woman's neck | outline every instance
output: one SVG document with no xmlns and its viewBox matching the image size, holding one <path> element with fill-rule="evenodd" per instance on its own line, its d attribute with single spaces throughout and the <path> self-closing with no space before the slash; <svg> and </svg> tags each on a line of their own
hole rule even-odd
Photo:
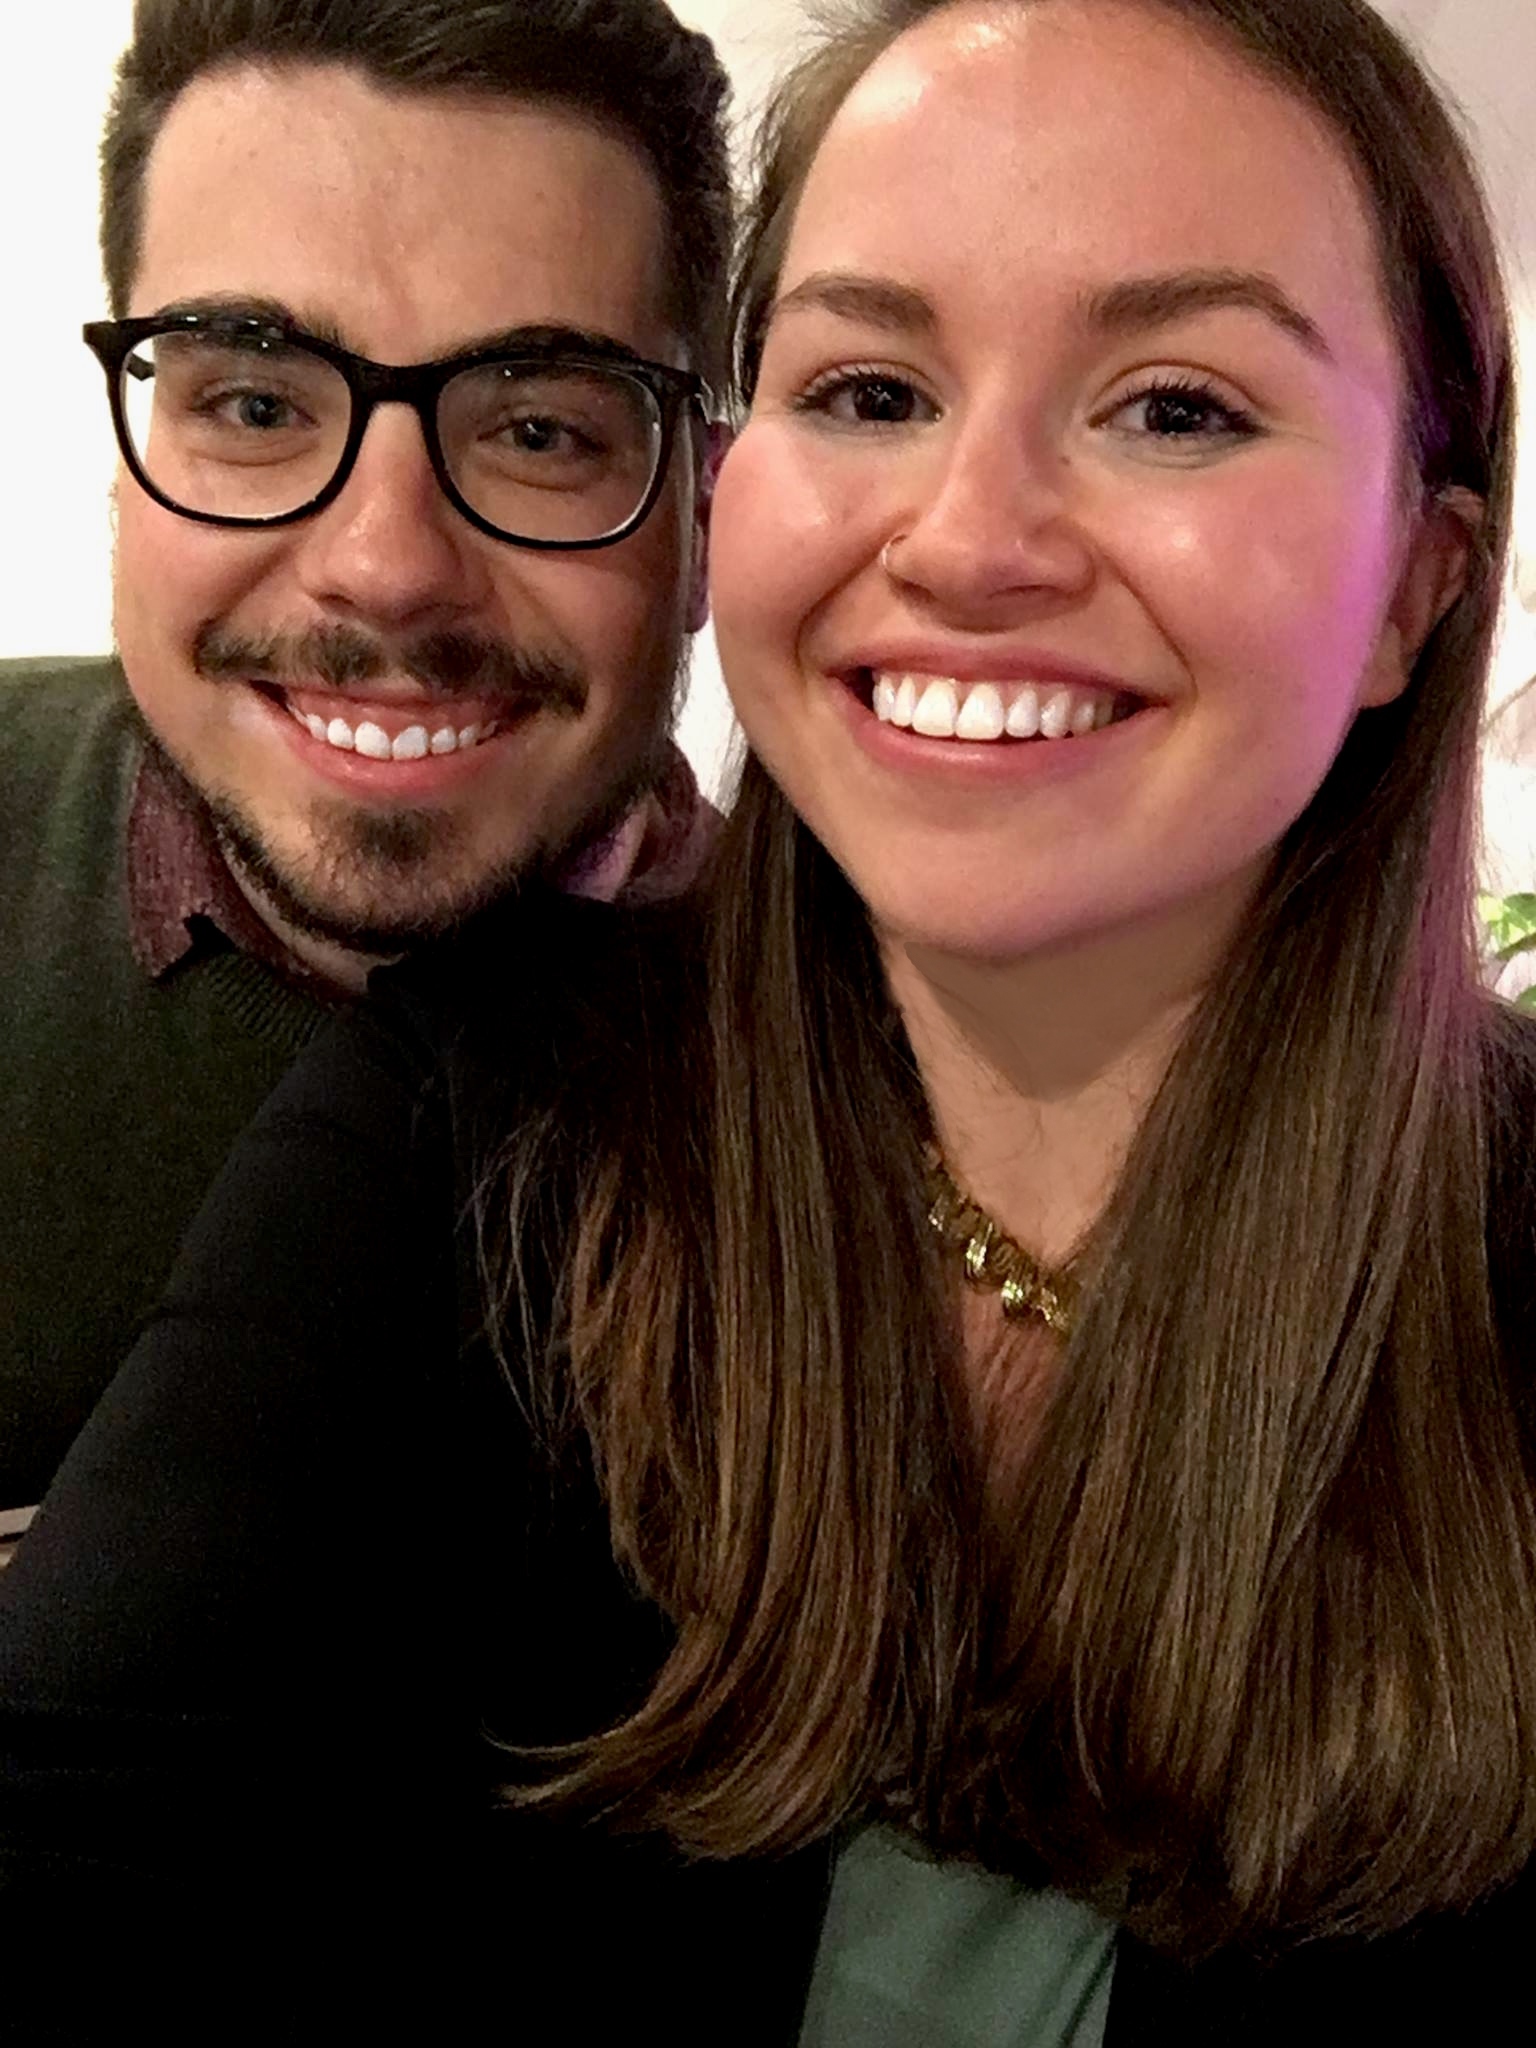
<svg viewBox="0 0 1536 2048">
<path fill-rule="evenodd" d="M 1100 1214 L 1202 987 L 1215 967 L 1235 919 L 1214 930 L 1209 903 L 1201 913 L 1000 962 L 969 960 L 887 936 L 882 943 L 888 975 L 932 1105 L 940 1147 L 956 1181 L 1009 1233 L 1048 1265 L 1063 1264 Z"/>
</svg>

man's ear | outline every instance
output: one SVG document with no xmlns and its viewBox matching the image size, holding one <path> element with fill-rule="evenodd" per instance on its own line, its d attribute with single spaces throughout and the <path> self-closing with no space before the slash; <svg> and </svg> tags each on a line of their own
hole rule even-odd
<svg viewBox="0 0 1536 2048">
<path fill-rule="evenodd" d="M 1422 646 L 1465 589 L 1469 559 L 1485 514 L 1484 501 L 1469 490 L 1454 486 L 1429 498 L 1413 515 L 1398 586 L 1362 682 L 1358 708 L 1383 705 L 1396 699 L 1405 689 Z"/>
<path fill-rule="evenodd" d="M 713 495 L 720 466 L 733 438 L 734 430 L 723 422 L 709 422 L 702 428 L 695 493 L 687 627 L 690 632 L 697 632 L 706 624 L 708 617 L 708 534 Z"/>
</svg>

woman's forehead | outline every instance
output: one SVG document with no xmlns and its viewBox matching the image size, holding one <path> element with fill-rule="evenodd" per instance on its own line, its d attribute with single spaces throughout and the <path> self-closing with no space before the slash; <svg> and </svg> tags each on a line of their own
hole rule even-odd
<svg viewBox="0 0 1536 2048">
<path fill-rule="evenodd" d="M 1345 329 L 1351 347 L 1396 364 L 1368 204 L 1349 154 L 1320 114 L 1225 45 L 1195 31 L 1159 7 L 1112 0 L 1039 0 L 1019 7 L 963 4 L 942 10 L 902 36 L 872 64 L 834 117 L 810 170 L 790 236 L 781 289 L 828 265 L 955 278 L 969 291 L 1058 278 L 1070 290 L 1100 288 L 1125 276 L 1200 268 L 1262 273 L 1306 300 L 1310 318 Z"/>
</svg>

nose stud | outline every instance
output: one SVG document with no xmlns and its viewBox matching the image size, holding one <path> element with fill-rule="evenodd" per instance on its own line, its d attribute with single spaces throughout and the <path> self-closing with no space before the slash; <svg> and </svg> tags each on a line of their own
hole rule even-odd
<svg viewBox="0 0 1536 2048">
<path fill-rule="evenodd" d="M 906 539 L 904 534 L 888 538 L 879 552 L 878 561 L 883 571 L 894 580 L 901 580 L 900 573 L 893 565 L 890 559 L 891 551 L 900 541 Z"/>
</svg>

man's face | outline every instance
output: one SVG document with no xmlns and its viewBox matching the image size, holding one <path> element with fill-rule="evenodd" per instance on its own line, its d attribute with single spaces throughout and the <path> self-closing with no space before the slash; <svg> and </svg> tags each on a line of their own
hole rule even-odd
<svg viewBox="0 0 1536 2048">
<path fill-rule="evenodd" d="M 679 431 L 661 499 L 636 535 L 607 549 L 544 555 L 478 533 L 441 495 L 414 411 L 394 404 L 375 411 L 347 485 L 330 507 L 291 526 L 256 532 L 203 526 L 157 506 L 126 474 L 118 485 L 114 624 L 125 671 L 148 724 L 212 810 L 239 875 L 280 922 L 329 942 L 377 953 L 449 924 L 607 817 L 646 774 L 667 727 L 690 608 L 696 510 L 688 432 Z M 682 352 L 665 316 L 664 213 L 650 167 L 628 143 L 556 105 L 379 90 L 343 67 L 241 68 L 197 80 L 172 108 L 147 167 L 142 257 L 128 310 L 137 316 L 209 301 L 281 310 L 300 327 L 388 365 L 429 361 L 528 327 L 570 329 L 676 364 Z M 373 759 L 339 745 L 339 725 L 397 736 L 418 725 L 438 742 L 419 758 Z"/>
</svg>

